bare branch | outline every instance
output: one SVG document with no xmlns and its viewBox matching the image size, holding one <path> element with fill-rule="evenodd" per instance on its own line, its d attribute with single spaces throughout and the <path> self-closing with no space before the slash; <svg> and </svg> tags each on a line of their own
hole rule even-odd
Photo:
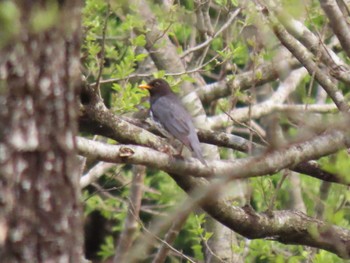
<svg viewBox="0 0 350 263">
<path fill-rule="evenodd" d="M 307 216 L 301 212 L 291 211 L 274 211 L 270 214 L 256 212 L 250 207 L 243 207 L 243 208 L 232 206 L 231 202 L 218 198 L 217 193 L 221 191 L 223 186 L 226 182 L 209 183 L 205 180 L 201 180 L 197 178 L 185 176 L 180 174 L 170 174 L 179 185 L 192 196 L 192 200 L 186 200 L 167 218 L 152 224 L 152 235 L 156 235 L 165 229 L 178 214 L 187 211 L 191 211 L 198 203 L 209 214 L 215 219 L 240 234 L 251 239 L 262 238 L 270 240 L 275 240 L 287 244 L 300 244 L 324 249 L 335 253 L 341 257 L 348 258 L 350 255 L 350 231 Z M 148 250 L 152 243 L 145 235 L 139 242 L 139 246 L 134 247 L 129 262 L 139 262 L 140 256 Z"/>
<path fill-rule="evenodd" d="M 168 231 L 162 244 L 159 248 L 156 255 L 153 260 L 152 263 L 160 263 L 164 262 L 168 253 L 170 249 L 169 244 L 173 243 L 179 232 L 186 221 L 188 217 L 189 214 L 180 217 L 176 217 L 171 227 Z"/>
<path fill-rule="evenodd" d="M 287 98 L 297 87 L 300 82 L 304 77 L 306 73 L 305 69 L 301 68 L 294 71 L 282 82 L 280 84 L 276 92 L 272 94 L 271 98 L 259 104 L 248 107 L 243 108 L 239 108 L 232 110 L 229 114 L 232 118 L 234 120 L 238 122 L 243 122 L 247 121 L 251 119 L 256 119 L 269 114 L 277 110 L 288 109 L 289 106 L 282 104 Z M 208 122 L 209 122 L 212 129 L 215 129 L 226 126 L 230 124 L 227 117 L 227 114 L 219 114 L 212 117 L 208 118 Z M 296 106 L 292 106 L 296 108 Z"/>
<path fill-rule="evenodd" d="M 92 141 L 82 138 L 77 139 L 79 154 L 92 157 L 109 162 L 139 164 L 145 165 L 159 169 L 169 173 L 173 173 L 185 175 L 190 174 L 197 177 L 211 177 L 216 176 L 228 178 L 231 180 L 265 175 L 274 173 L 284 168 L 291 168 L 306 160 L 317 159 L 323 156 L 328 155 L 346 147 L 348 139 L 345 132 L 338 130 L 334 130 L 329 133 L 317 136 L 308 141 L 292 145 L 284 149 L 281 149 L 264 154 L 264 159 L 260 156 L 236 160 L 232 162 L 222 161 L 208 161 L 208 166 L 205 166 L 196 159 L 182 160 L 154 150 L 140 146 L 126 145 L 114 145 L 114 146 Z M 337 176 L 330 178 L 326 178 L 330 181 L 349 185 L 348 179 Z"/>
<path fill-rule="evenodd" d="M 239 8 L 234 11 L 235 12 L 230 12 L 230 15 L 227 21 L 212 37 L 208 37 L 208 39 L 204 42 L 192 48 L 185 51 L 181 56 L 181 58 L 183 58 L 193 52 L 201 49 L 207 46 L 219 35 L 227 28 L 231 25 L 233 21 L 237 16 L 240 13 L 241 9 Z"/>
<path fill-rule="evenodd" d="M 338 111 L 338 109 L 335 104 L 329 104 L 319 105 L 315 104 L 309 105 L 305 104 L 301 105 L 296 105 L 274 104 L 262 102 L 251 107 L 252 109 L 252 119 L 257 119 L 267 115 L 273 112 L 289 112 L 312 113 L 334 113 Z M 208 121 L 212 129 L 217 129 L 225 127 L 231 125 L 231 119 L 239 123 L 241 122 L 245 122 L 249 120 L 249 115 L 248 117 L 249 109 L 246 107 L 243 108 L 238 108 L 233 110 L 229 113 L 232 118 L 228 119 L 226 114 L 221 114 L 210 117 L 208 117 Z M 263 107 L 266 106 L 266 108 Z"/>
<path fill-rule="evenodd" d="M 134 237 L 134 235 L 137 230 L 139 214 L 141 204 L 142 196 L 143 181 L 145 176 L 145 167 L 141 166 L 133 166 L 133 177 L 131 186 L 129 203 L 127 216 L 124 223 L 124 227 L 122 232 L 120 235 L 117 247 L 116 248 L 116 253 L 113 262 L 117 263 L 120 262 L 124 262 L 126 256 L 132 244 Z"/>
<path fill-rule="evenodd" d="M 106 108 L 102 100 L 96 93 L 92 87 L 86 85 L 83 88 L 82 98 L 81 115 L 79 119 L 79 125 L 81 130 L 86 130 L 95 134 L 101 134 L 122 143 L 134 143 L 151 147 L 158 150 L 166 152 L 171 152 L 175 153 L 175 150 L 166 141 L 151 133 L 145 130 L 133 125 L 116 115 Z"/>
<path fill-rule="evenodd" d="M 180 257 L 185 259 L 189 262 L 192 263 L 196 263 L 192 259 L 179 251 L 172 246 L 165 240 L 163 240 L 156 235 L 150 230 L 146 228 L 142 222 L 140 222 L 141 225 L 146 234 L 145 236 L 149 237 L 158 241 L 162 244 L 162 248 L 164 245 L 168 251 L 170 250 Z M 180 213 L 182 214 L 177 215 L 178 222 L 179 221 L 181 221 L 183 216 L 187 217 L 188 211 L 186 214 Z M 132 258 L 130 261 L 130 258 L 128 262 L 133 262 Z M 136 255 L 137 258 L 139 256 L 137 255 Z M 157 232 L 160 233 L 160 232 L 161 231 Z M 135 255 L 133 256 L 134 257 L 136 256 Z M 148 241 L 150 241 L 149 239 Z M 142 247 L 142 244 L 141 245 Z"/>
<path fill-rule="evenodd" d="M 110 14 L 110 4 L 108 0 L 107 3 L 107 7 L 105 19 L 102 31 L 102 36 L 101 51 L 99 64 L 99 68 L 98 75 L 96 81 L 95 89 L 96 89 L 100 97 L 101 97 L 100 88 L 100 81 L 102 74 L 104 66 L 105 61 L 105 45 L 106 33 L 108 21 Z"/>
<path fill-rule="evenodd" d="M 212 58 L 205 63 L 193 69 L 188 69 L 182 72 L 172 73 L 167 73 L 163 75 L 166 76 L 181 76 L 187 74 L 197 73 L 205 70 L 202 69 L 207 65 L 211 63 L 213 61 L 219 56 L 217 55 Z M 128 80 L 138 78 L 147 78 L 152 76 L 154 74 L 132 74 L 128 76 L 123 78 L 114 78 L 103 80 L 100 81 L 100 84 L 106 84 L 118 82 L 122 80 Z M 88 85 L 93 87 L 96 86 L 96 82 L 92 83 Z"/>
<path fill-rule="evenodd" d="M 292 202 L 292 209 L 295 210 L 302 212 L 306 214 L 306 206 L 303 199 L 302 194 L 302 188 L 301 183 L 300 176 L 298 173 L 292 172 L 290 176 L 289 175 L 289 179 L 291 183 L 290 193 Z"/>
<path fill-rule="evenodd" d="M 262 151 L 264 148 L 259 145 L 251 142 L 241 137 L 236 135 L 218 131 L 214 131 L 202 129 L 198 129 L 197 132 L 200 141 L 204 143 L 211 144 L 228 148 L 231 148 L 235 150 L 243 152 L 248 153 L 250 147 L 254 152 Z M 147 130 L 159 136 L 163 136 L 163 134 L 159 132 L 159 130 L 145 121 L 141 121 L 137 119 L 129 118 L 122 118 L 132 124 Z"/>
<path fill-rule="evenodd" d="M 321 0 L 319 1 L 330 22 L 330 24 L 340 43 L 346 53 L 349 58 L 350 56 L 350 32 L 348 23 L 345 16 L 340 9 L 336 0 Z"/>
<path fill-rule="evenodd" d="M 310 75 L 315 76 L 315 78 L 324 89 L 337 106 L 339 110 L 344 112 L 348 112 L 350 108 L 346 102 L 342 93 L 337 87 L 331 77 L 325 72 L 321 70 L 315 62 L 311 59 L 311 55 L 307 49 L 301 44 L 292 37 L 278 22 L 274 21 L 270 14 L 268 17 L 271 21 L 274 32 L 281 42 L 300 62 L 308 71 Z"/>
<path fill-rule="evenodd" d="M 342 61 L 332 49 L 327 47 L 322 41 L 321 37 L 317 36 L 308 29 L 304 24 L 297 20 L 292 17 L 281 9 L 276 8 L 275 10 L 277 18 L 281 22 L 288 32 L 301 42 L 305 47 L 313 53 L 315 57 L 320 56 L 322 62 L 323 62 L 330 67 L 332 75 L 342 81 L 349 84 L 350 82 L 349 68 L 347 64 Z"/>
<path fill-rule="evenodd" d="M 245 90 L 250 88 L 253 86 L 257 86 L 262 85 L 269 82 L 277 79 L 282 76 L 284 76 L 286 71 L 292 70 L 300 67 L 300 63 L 294 59 L 286 59 L 288 58 L 282 60 L 264 64 L 258 67 L 251 71 L 246 72 L 233 76 L 228 76 L 225 80 L 207 85 L 203 87 L 197 91 L 198 95 L 203 103 L 208 103 L 217 99 L 228 96 L 237 90 Z"/>
<path fill-rule="evenodd" d="M 199 32 L 203 34 L 207 34 L 207 35 L 211 36 L 215 33 L 212 26 L 210 17 L 209 12 L 210 4 L 211 0 L 195 0 L 194 2 L 195 6 L 196 18 L 197 21 L 196 26 Z"/>
<path fill-rule="evenodd" d="M 80 179 L 80 187 L 83 188 L 89 185 L 93 182 L 97 180 L 99 178 L 107 171 L 113 167 L 117 166 L 113 163 L 98 162 L 93 168 L 89 170 L 87 174 L 83 175 Z"/>
<path fill-rule="evenodd" d="M 251 150 L 254 153 L 263 151 L 264 147 L 241 137 L 231 134 L 223 132 L 213 132 L 209 130 L 198 130 L 198 136 L 201 142 L 212 144 L 219 146 L 230 148 L 234 149 L 235 150 L 247 153 Z"/>
</svg>

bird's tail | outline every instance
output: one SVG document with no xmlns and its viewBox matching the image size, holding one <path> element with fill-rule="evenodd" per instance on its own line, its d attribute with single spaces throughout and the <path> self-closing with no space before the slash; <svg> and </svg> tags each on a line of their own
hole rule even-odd
<svg viewBox="0 0 350 263">
<path fill-rule="evenodd" d="M 207 166 L 207 164 L 204 158 L 203 157 L 202 152 L 199 141 L 197 142 L 199 143 L 192 143 L 191 146 L 193 150 L 193 157 L 194 157 L 201 161 L 201 163 Z"/>
</svg>

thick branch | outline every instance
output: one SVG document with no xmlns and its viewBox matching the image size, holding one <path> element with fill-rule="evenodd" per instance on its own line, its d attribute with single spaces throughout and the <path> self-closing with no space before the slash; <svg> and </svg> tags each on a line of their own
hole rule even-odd
<svg viewBox="0 0 350 263">
<path fill-rule="evenodd" d="M 312 113 L 335 113 L 339 111 L 335 104 L 326 104 L 322 105 L 314 104 L 309 105 L 305 104 L 289 105 L 277 103 L 277 101 L 275 105 L 270 100 L 254 105 L 249 109 L 249 107 L 239 108 L 234 109 L 229 113 L 230 117 L 227 116 L 227 114 L 219 114 L 208 118 L 208 122 L 211 123 L 210 127 L 214 130 L 232 125 L 232 121 L 234 122 L 241 123 L 249 121 L 249 119 L 258 119 L 272 113 L 278 112 L 283 113 L 299 113 L 303 114 Z"/>
<path fill-rule="evenodd" d="M 288 32 L 301 42 L 305 47 L 313 53 L 315 57 L 320 57 L 321 61 L 330 67 L 332 75 L 338 79 L 348 84 L 350 83 L 350 77 L 348 73 L 350 69 L 337 55 L 334 51 L 326 46 L 322 41 L 319 36 L 317 36 L 307 28 L 304 24 L 297 20 L 292 17 L 288 14 L 282 10 L 275 9 L 276 15 L 279 21 L 281 22 Z"/>
<path fill-rule="evenodd" d="M 131 124 L 108 110 L 101 99 L 98 95 L 93 87 L 85 85 L 81 96 L 81 100 L 83 104 L 79 120 L 79 127 L 81 131 L 87 131 L 96 134 L 100 134 L 113 139 L 121 143 L 134 143 L 154 148 L 155 149 L 166 152 L 174 152 L 171 146 L 166 141 L 155 135 L 145 130 Z"/>
<path fill-rule="evenodd" d="M 115 164 L 111 163 L 99 162 L 85 174 L 80 178 L 80 187 L 83 188 L 89 185 L 95 181 L 103 175 L 107 171 L 116 166 Z"/>
<path fill-rule="evenodd" d="M 214 218 L 236 232 L 250 239 L 263 238 L 271 240 L 275 240 L 287 244 L 300 244 L 324 249 L 332 252 L 347 259 L 350 255 L 350 231 L 324 222 L 310 217 L 300 212 L 294 211 L 274 211 L 270 214 L 260 213 L 255 212 L 251 207 L 243 207 L 243 208 L 232 206 L 231 202 L 212 198 L 201 202 L 203 209 Z M 191 192 L 194 188 L 206 186 L 205 181 L 194 178 L 185 178 L 174 175 L 173 177 L 180 186 L 188 192 Z"/>
<path fill-rule="evenodd" d="M 297 87 L 302 79 L 303 79 L 306 73 L 305 69 L 301 68 L 294 71 L 286 78 L 280 84 L 278 88 L 272 95 L 269 99 L 261 103 L 249 107 L 233 109 L 229 114 L 232 120 L 239 122 L 244 122 L 252 119 L 256 119 L 267 115 L 280 109 L 286 108 L 287 105 L 283 105 L 283 103 L 288 97 Z M 211 129 L 216 129 L 222 127 L 228 126 L 232 121 L 228 118 L 227 114 L 219 114 L 212 117 L 208 118 L 208 123 L 209 121 Z"/>
<path fill-rule="evenodd" d="M 245 178 L 272 174 L 284 168 L 292 168 L 305 161 L 313 159 L 317 159 L 323 156 L 331 154 L 346 147 L 347 138 L 344 132 L 335 130 L 327 134 L 317 136 L 308 141 L 292 145 L 285 149 L 281 149 L 267 153 L 261 156 L 236 160 L 232 162 L 222 161 L 214 161 L 208 162 L 208 166 L 204 166 L 196 159 L 183 160 L 151 149 L 140 146 L 124 145 L 109 145 L 98 142 L 92 141 L 82 138 L 78 138 L 78 145 L 79 153 L 88 157 L 93 157 L 106 162 L 140 164 L 159 169 L 169 173 L 184 174 L 182 175 L 190 174 L 197 177 L 214 177 L 212 176 L 226 177 L 233 179 Z M 349 179 L 340 177 L 327 178 L 333 182 L 348 184 Z"/>
<path fill-rule="evenodd" d="M 290 70 L 295 69 L 300 67 L 300 63 L 294 59 L 288 59 L 278 62 L 267 63 L 262 65 L 251 71 L 246 72 L 239 74 L 235 76 L 228 76 L 225 80 L 202 87 L 201 89 L 197 91 L 198 94 L 203 103 L 207 103 L 232 94 L 236 90 L 243 90 L 251 88 L 253 86 L 259 86 L 277 79 L 285 74 L 285 69 Z"/>
<path fill-rule="evenodd" d="M 350 32 L 348 23 L 344 15 L 340 9 L 336 0 L 320 0 L 320 3 L 330 22 L 330 24 L 340 43 L 346 53 L 349 58 L 350 56 Z"/>
<path fill-rule="evenodd" d="M 138 144 L 134 136 L 137 136 L 133 132 L 129 133 L 128 131 L 134 130 L 134 125 L 150 131 L 159 135 L 159 131 L 154 129 L 151 125 L 136 119 L 128 118 L 123 118 L 122 120 L 125 125 L 130 125 L 130 128 L 121 130 L 115 133 L 115 129 L 120 129 L 122 126 L 115 124 L 116 118 L 120 121 L 120 117 L 114 117 L 112 113 L 106 110 L 105 106 L 98 106 L 101 102 L 95 93 L 92 93 L 89 100 L 89 105 L 84 106 L 90 108 L 90 111 L 85 111 L 85 115 L 81 116 L 80 123 L 84 123 L 85 130 L 91 133 L 96 133 L 123 142 L 126 136 L 129 141 L 134 144 Z M 251 149 L 253 153 L 259 153 L 264 151 L 264 147 L 251 142 L 241 137 L 222 132 L 215 132 L 207 130 L 199 130 L 198 133 L 200 141 L 206 143 L 232 148 L 236 150 L 248 153 Z M 319 168 L 305 162 L 297 165 L 292 169 L 301 173 L 327 181 L 343 183 L 339 180 L 336 175 L 326 172 Z M 280 88 L 281 92 L 277 92 L 272 98 L 280 99 L 285 92 L 284 89 Z M 152 138 L 162 142 L 163 140 L 152 134 Z M 94 92 L 94 91 L 90 86 L 87 91 Z M 166 148 L 171 146 L 164 143 Z M 91 120 L 90 118 L 95 118 L 95 120 Z M 163 151 L 161 147 L 159 151 Z M 155 154 L 153 158 L 157 158 Z"/>
<path fill-rule="evenodd" d="M 337 87 L 334 82 L 328 74 L 320 69 L 317 65 L 311 58 L 309 53 L 304 46 L 303 46 L 286 32 L 286 30 L 276 23 L 274 23 L 273 28 L 274 32 L 281 42 L 300 62 L 308 71 L 310 75 L 314 75 L 319 84 L 321 85 L 340 110 L 345 112 L 349 111 L 349 106 L 346 102 L 342 93 Z"/>
</svg>

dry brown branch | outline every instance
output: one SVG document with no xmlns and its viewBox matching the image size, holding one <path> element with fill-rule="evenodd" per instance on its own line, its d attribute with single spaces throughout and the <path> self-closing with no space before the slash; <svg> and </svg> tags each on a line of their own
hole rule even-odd
<svg viewBox="0 0 350 263">
<path fill-rule="evenodd" d="M 138 220 L 141 204 L 143 190 L 143 183 L 145 175 L 146 170 L 144 166 L 133 166 L 133 177 L 131 186 L 127 216 L 124 223 L 124 227 L 122 232 L 120 235 L 118 243 L 116 249 L 114 260 L 115 263 L 124 262 L 127 254 L 131 246 L 134 239 L 134 236 L 137 230 L 138 226 Z"/>
</svg>

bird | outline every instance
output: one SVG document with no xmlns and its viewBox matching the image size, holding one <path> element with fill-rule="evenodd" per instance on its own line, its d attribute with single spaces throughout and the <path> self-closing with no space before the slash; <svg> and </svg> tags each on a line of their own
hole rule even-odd
<svg viewBox="0 0 350 263">
<path fill-rule="evenodd" d="M 148 90 L 150 94 L 150 113 L 153 120 L 161 124 L 165 129 L 167 131 L 184 145 L 192 151 L 194 157 L 198 159 L 202 164 L 207 165 L 205 160 L 202 155 L 200 143 L 191 117 L 184 107 L 181 101 L 173 91 L 172 91 L 170 86 L 166 80 L 158 78 L 159 79 L 154 79 L 147 84 L 143 84 L 139 85 L 139 88 Z"/>
</svg>

